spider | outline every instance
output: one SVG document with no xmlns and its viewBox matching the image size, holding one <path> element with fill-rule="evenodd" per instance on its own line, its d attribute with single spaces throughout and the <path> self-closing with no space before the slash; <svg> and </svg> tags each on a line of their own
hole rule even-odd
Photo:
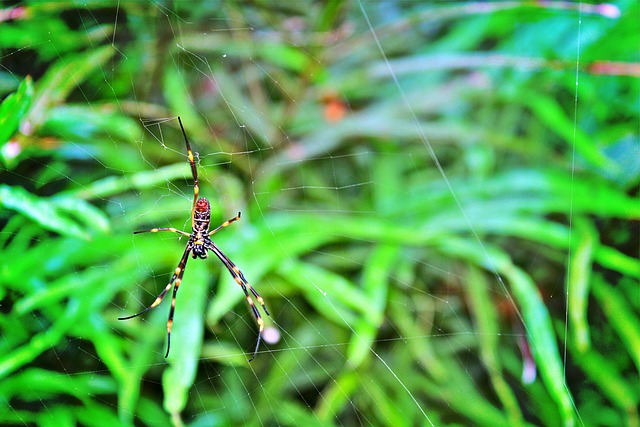
<svg viewBox="0 0 640 427">
<path fill-rule="evenodd" d="M 256 346 L 250 361 L 254 359 L 259 348 L 264 327 L 264 322 L 250 294 L 251 293 L 261 305 L 266 315 L 270 316 L 263 299 L 255 289 L 248 283 L 243 274 L 238 268 L 209 237 L 223 228 L 240 219 L 242 213 L 238 212 L 237 216 L 224 222 L 212 231 L 209 231 L 210 221 L 210 204 L 207 198 L 198 198 L 199 192 L 199 187 L 196 167 L 193 154 L 185 130 L 179 116 L 178 119 L 185 142 L 194 183 L 194 195 L 191 212 L 192 224 L 192 232 L 188 233 L 174 228 L 154 228 L 149 230 L 137 231 L 133 234 L 148 233 L 154 233 L 164 231 L 177 233 L 188 237 L 186 248 L 168 284 L 151 305 L 134 315 L 118 318 L 118 320 L 127 320 L 141 315 L 159 305 L 172 286 L 174 286 L 167 325 L 167 347 L 165 358 L 169 356 L 170 346 L 170 339 L 173 321 L 177 293 L 183 277 L 189 254 L 194 258 L 206 259 L 209 255 L 208 251 L 212 252 L 219 258 L 243 291 L 259 327 L 259 332 Z"/>
</svg>

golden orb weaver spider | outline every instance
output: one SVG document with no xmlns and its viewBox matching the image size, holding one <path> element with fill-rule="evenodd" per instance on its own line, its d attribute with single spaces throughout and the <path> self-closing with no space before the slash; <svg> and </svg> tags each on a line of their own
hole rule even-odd
<svg viewBox="0 0 640 427">
<path fill-rule="evenodd" d="M 261 305 L 266 315 L 270 316 L 263 299 L 255 289 L 248 283 L 243 274 L 236 266 L 209 237 L 221 229 L 240 219 L 241 214 L 239 211 L 237 216 L 224 222 L 212 231 L 209 231 L 210 221 L 210 205 L 207 198 L 198 198 L 199 192 L 198 176 L 193 154 L 185 130 L 179 116 L 178 121 L 182 131 L 187 149 L 188 157 L 194 181 L 194 195 L 191 213 L 192 223 L 192 232 L 188 233 L 174 228 L 154 228 L 149 230 L 137 231 L 133 234 L 148 233 L 154 233 L 162 231 L 177 233 L 188 237 L 186 248 L 179 263 L 167 285 L 150 306 L 133 315 L 119 318 L 117 320 L 127 320 L 141 315 L 159 305 L 173 285 L 172 300 L 167 325 L 167 350 L 165 355 L 167 359 L 170 349 L 170 338 L 172 327 L 177 293 L 183 277 L 189 254 L 194 258 L 207 259 L 210 251 L 219 258 L 243 291 L 259 327 L 258 339 L 250 362 L 254 359 L 259 348 L 264 327 L 264 322 L 250 294 L 251 293 Z"/>
</svg>

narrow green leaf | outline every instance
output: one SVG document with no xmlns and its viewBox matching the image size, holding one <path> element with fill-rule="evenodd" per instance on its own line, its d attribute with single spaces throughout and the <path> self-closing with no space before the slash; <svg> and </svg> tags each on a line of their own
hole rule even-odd
<svg viewBox="0 0 640 427">
<path fill-rule="evenodd" d="M 469 297 L 474 318 L 476 322 L 482 360 L 489 374 L 493 387 L 508 415 L 512 425 L 524 426 L 524 420 L 515 395 L 504 378 L 502 364 L 499 357 L 499 344 L 500 330 L 498 324 L 497 308 L 490 298 L 490 290 L 486 279 L 483 274 L 474 267 L 470 267 L 467 278 Z"/>
<path fill-rule="evenodd" d="M 70 328 L 78 321 L 80 312 L 78 301 L 69 303 L 63 317 L 49 327 L 46 331 L 39 333 L 32 337 L 28 343 L 17 348 L 0 356 L 0 379 L 19 369 L 23 366 L 29 363 L 45 351 L 59 343 Z"/>
<path fill-rule="evenodd" d="M 76 408 L 74 413 L 78 418 L 80 425 L 84 425 L 92 427 L 109 427 L 117 425 L 125 427 L 131 427 L 135 424 L 126 422 L 116 416 L 113 406 L 107 404 L 101 405 L 93 401 L 91 403 L 82 408 Z"/>
<path fill-rule="evenodd" d="M 214 73 L 216 85 L 220 88 L 225 100 L 226 107 L 230 109 L 236 120 L 242 123 L 242 127 L 246 127 L 252 137 L 264 144 L 270 144 L 277 139 L 278 129 L 269 117 L 270 111 L 264 111 L 263 112 L 247 107 L 253 104 L 252 100 L 248 98 L 246 94 L 242 92 L 229 73 L 223 68 L 217 68 Z"/>
<path fill-rule="evenodd" d="M 581 368 L 590 380 L 594 382 L 608 399 L 630 416 L 634 417 L 634 411 L 636 421 L 638 420 L 637 413 L 637 408 L 640 401 L 638 391 L 638 383 L 637 378 L 629 378 L 617 368 L 609 356 L 600 354 L 591 348 L 585 352 L 580 350 L 576 350 L 576 361 Z"/>
<path fill-rule="evenodd" d="M 9 139 L 18 129 L 20 122 L 30 107 L 33 95 L 33 85 L 31 77 L 27 76 L 20 84 L 16 92 L 6 97 L 0 105 L 0 148 L 5 164 L 7 160 L 4 145 Z"/>
<path fill-rule="evenodd" d="M 353 334 L 347 349 L 347 358 L 349 365 L 353 368 L 358 367 L 370 353 L 372 347 L 384 317 L 391 271 L 399 254 L 399 247 L 382 245 L 375 248 L 367 261 L 364 269 L 362 291 L 364 295 L 370 302 L 369 306 L 372 312 L 370 317 L 378 321 L 374 323 L 366 317 L 359 317 L 356 323 L 352 325 Z"/>
<path fill-rule="evenodd" d="M 45 121 L 50 107 L 62 103 L 74 89 L 113 56 L 116 50 L 113 46 L 108 45 L 95 48 L 82 53 L 68 55 L 61 58 L 48 69 L 46 74 L 39 81 L 35 93 L 32 107 L 29 113 L 28 118 L 34 128 L 39 128 Z"/>
<path fill-rule="evenodd" d="M 311 62 L 303 50 L 295 46 L 282 44 L 268 43 L 264 43 L 259 49 L 257 53 L 267 61 L 275 65 L 301 74 Z"/>
<path fill-rule="evenodd" d="M 299 254 L 304 253 L 332 238 L 325 233 L 303 233 L 305 225 L 304 221 L 271 221 L 270 217 L 263 222 L 248 226 L 238 234 L 229 235 L 230 231 L 224 235 L 220 234 L 220 238 L 216 235 L 219 245 L 241 270 L 257 291 L 263 293 L 264 288 L 260 285 L 262 277 L 269 271 L 282 265 L 290 258 L 294 258 Z M 207 322 L 214 324 L 218 321 L 236 305 L 243 300 L 244 296 L 225 268 L 221 266 L 220 278 L 217 289 L 216 297 L 209 306 L 207 313 Z M 276 245 L 272 235 L 280 236 Z M 260 252 L 260 257 L 251 256 Z"/>
<path fill-rule="evenodd" d="M 120 140 L 133 143 L 137 135 L 142 132 L 138 122 L 118 112 L 96 106 L 90 108 L 83 104 L 79 105 L 72 105 L 67 104 L 52 107 L 48 110 L 46 119 L 41 128 L 43 133 L 59 136 L 69 139 L 77 138 L 90 139 L 95 138 L 101 134 L 107 135 L 111 140 Z"/>
<path fill-rule="evenodd" d="M 83 239 L 89 239 L 92 233 L 102 233 L 108 229 L 109 221 L 101 211 L 84 201 L 76 199 L 60 197 L 48 198 L 40 198 L 19 187 L 4 185 L 0 185 L 0 206 L 16 211 L 36 222 L 42 227 L 70 237 L 77 237 Z"/>
<path fill-rule="evenodd" d="M 211 282 L 205 265 L 200 263 L 199 267 L 191 264 L 186 271 L 184 279 L 177 292 L 174 325 L 171 336 L 171 346 L 168 359 L 169 367 L 163 372 L 164 406 L 168 413 L 174 415 L 179 414 L 183 411 L 187 404 L 196 374 L 201 352 L 204 330 L 204 311 Z"/>
<path fill-rule="evenodd" d="M 290 426 L 331 427 L 336 426 L 330 421 L 320 421 L 317 417 L 308 407 L 304 407 L 298 403 L 286 400 L 278 402 L 280 410 L 274 411 L 273 415 L 275 416 L 278 425 Z"/>
<path fill-rule="evenodd" d="M 121 339 L 114 335 L 102 317 L 94 314 L 90 316 L 90 320 L 84 327 L 90 330 L 90 337 L 101 360 L 108 368 L 119 384 L 118 393 L 118 411 L 120 422 L 128 425 L 132 425 L 136 407 L 140 394 L 140 386 L 139 379 L 136 375 L 132 375 L 132 371 L 123 351 Z"/>
<path fill-rule="evenodd" d="M 107 395 L 115 392 L 118 386 L 109 376 L 92 373 L 78 373 L 74 375 L 33 367 L 29 367 L 11 376 L 3 379 L 0 383 L 0 395 L 8 399 L 15 397 L 26 402 L 40 402 L 44 399 L 63 393 L 73 396 L 84 403 L 88 402 L 91 395 Z"/>
<path fill-rule="evenodd" d="M 380 322 L 380 313 L 372 306 L 372 302 L 364 296 L 362 292 L 356 288 L 354 284 L 349 281 L 344 277 L 314 265 L 302 262 L 296 262 L 291 260 L 284 263 L 278 268 L 278 272 L 285 277 L 297 278 L 291 282 L 303 292 L 310 304 L 314 305 L 327 317 L 337 322 L 351 325 L 356 322 L 356 316 L 361 316 L 374 325 Z"/>
<path fill-rule="evenodd" d="M 456 238 L 449 238 L 439 244 L 439 249 L 448 255 L 460 258 L 486 268 L 491 272 L 496 272 L 506 279 L 510 286 L 511 294 L 520 311 L 537 366 L 547 389 L 561 412 L 564 425 L 569 426 L 575 425 L 573 399 L 564 380 L 564 372 L 562 360 L 559 353 L 550 315 L 534 282 L 528 274 L 513 264 L 509 256 L 502 251 L 494 247 L 486 245 L 480 248 L 478 243 Z"/>
<path fill-rule="evenodd" d="M 147 171 L 137 172 L 127 176 L 123 177 L 110 176 L 78 188 L 64 192 L 59 194 L 85 199 L 97 199 L 112 196 L 132 189 L 141 190 L 146 190 L 154 187 L 160 184 L 180 179 L 188 179 L 191 175 L 189 167 L 186 163 L 177 163 L 166 166 L 157 168 L 152 171 Z"/>
<path fill-rule="evenodd" d="M 640 372 L 640 334 L 637 329 L 640 322 L 637 313 L 630 309 L 625 297 L 614 287 L 606 283 L 602 276 L 598 274 L 593 277 L 591 290 L 599 305 L 606 314 L 607 321 L 620 337 L 636 367 Z"/>
<path fill-rule="evenodd" d="M 545 385 L 559 408 L 563 418 L 564 425 L 569 426 L 574 425 L 574 408 L 573 399 L 564 380 L 562 360 L 559 353 L 550 315 L 531 277 L 520 269 L 511 264 L 499 270 L 508 280 L 515 299 L 521 310 L 522 315 L 532 348 L 533 354 Z"/>
<path fill-rule="evenodd" d="M 413 339 L 407 341 L 408 348 L 413 357 L 423 366 L 427 366 L 429 374 L 438 383 L 446 383 L 450 377 L 450 371 L 445 360 L 443 360 L 436 349 L 437 345 L 433 337 L 429 336 L 429 331 L 425 331 L 420 324 L 414 321 L 411 316 L 412 308 L 411 300 L 407 294 L 391 287 L 389 299 L 395 302 L 389 306 L 389 317 L 394 326 L 400 331 L 401 336 L 412 337 L 421 337 L 421 339 Z"/>
<path fill-rule="evenodd" d="M 575 347 L 580 353 L 588 350 L 590 346 L 590 337 L 587 316 L 587 308 L 589 293 L 589 285 L 591 278 L 591 269 L 593 253 L 598 244 L 597 231 L 583 218 L 575 217 L 573 221 L 576 245 L 571 254 L 568 265 L 567 284 L 568 304 L 571 339 L 574 340 Z"/>
<path fill-rule="evenodd" d="M 366 378 L 360 378 L 366 385 L 367 394 L 370 394 L 372 399 L 376 403 L 371 409 L 378 414 L 378 419 L 384 422 L 384 425 L 391 427 L 399 427 L 416 425 L 414 420 L 408 419 L 407 412 L 403 411 L 403 407 L 398 404 L 399 396 L 405 396 L 406 392 L 403 393 L 404 390 L 397 390 L 398 393 L 394 399 L 389 399 L 387 389 L 377 381 L 366 382 Z M 408 413 L 415 415 L 415 411 L 412 410 Z"/>
<path fill-rule="evenodd" d="M 450 181 L 465 212 L 473 216 L 478 215 L 480 221 L 498 216 L 505 217 L 509 215 L 562 213 L 568 215 L 571 211 L 575 214 L 593 214 L 605 217 L 636 219 L 640 218 L 640 205 L 635 197 L 629 196 L 622 190 L 596 176 L 586 175 L 577 175 L 573 177 L 568 172 L 551 169 L 513 169 L 480 182 L 454 177 Z M 415 212 L 425 213 L 426 218 L 442 216 L 442 221 L 448 219 L 465 226 L 459 209 L 447 185 L 437 182 L 420 183 L 408 188 L 403 192 L 398 192 L 395 199 L 386 200 L 385 213 L 401 218 L 411 212 L 410 218 L 416 218 Z M 421 197 L 406 198 L 407 191 L 411 194 L 420 194 Z"/>
<path fill-rule="evenodd" d="M 46 411 L 40 412 L 38 418 L 38 425 L 44 427 L 73 427 L 77 425 L 76 415 L 73 410 L 72 407 L 64 405 L 57 405 Z"/>
<path fill-rule="evenodd" d="M 214 360 L 218 363 L 229 366 L 246 366 L 247 362 L 247 357 L 244 353 L 239 351 L 237 344 L 233 344 L 219 340 L 205 344 L 202 350 L 202 357 L 206 359 Z"/>
<path fill-rule="evenodd" d="M 579 128 L 574 123 L 561 108 L 557 101 L 547 96 L 532 92 L 526 94 L 522 93 L 518 99 L 530 107 L 540 120 L 556 133 L 566 142 L 569 147 L 575 147 L 576 152 L 587 162 L 602 169 L 610 170 L 614 170 L 615 166 L 599 149 L 598 145 L 594 142 L 590 136 Z"/>
<path fill-rule="evenodd" d="M 406 374 L 402 378 L 404 384 L 411 390 L 430 397 L 435 400 L 446 401 L 449 406 L 457 412 L 470 420 L 470 424 L 477 425 L 509 427 L 510 422 L 503 412 L 481 395 L 474 380 L 470 376 L 466 366 L 461 366 L 453 360 L 445 360 L 444 364 L 447 370 L 448 379 L 444 382 L 434 382 L 424 376 L 414 372 Z M 385 383 L 388 388 L 398 381 L 390 375 L 383 375 L 379 368 L 375 377 L 378 382 Z M 399 401 L 405 400 L 403 407 L 409 409 L 414 402 L 406 398 L 406 393 L 402 393 L 398 390 L 394 395 L 403 397 L 393 397 Z M 411 363 L 412 358 L 406 357 L 399 357 L 396 364 L 400 367 Z M 429 406 L 425 405 L 424 411 L 432 419 Z M 435 420 L 431 420 L 433 425 L 443 425 Z M 424 366 L 425 371 L 429 372 L 430 366 Z M 423 420 L 417 425 L 427 425 Z M 417 415 L 414 409 L 410 413 Z M 438 412 L 434 411 L 437 417 Z"/>
<path fill-rule="evenodd" d="M 318 403 L 318 407 L 316 413 L 319 419 L 324 422 L 331 420 L 333 416 L 341 410 L 347 402 L 351 400 L 353 392 L 358 388 L 360 382 L 356 370 L 344 370 L 323 392 L 323 399 Z"/>
<path fill-rule="evenodd" d="M 596 261 L 604 267 L 620 273 L 623 275 L 640 279 L 640 262 L 637 258 L 631 257 L 611 247 L 610 247 L 601 244 L 596 247 L 596 251 L 594 255 Z"/>
</svg>

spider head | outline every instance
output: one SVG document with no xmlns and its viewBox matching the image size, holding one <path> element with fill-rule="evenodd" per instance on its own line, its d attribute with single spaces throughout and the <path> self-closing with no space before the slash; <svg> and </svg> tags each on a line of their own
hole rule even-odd
<svg viewBox="0 0 640 427">
<path fill-rule="evenodd" d="M 194 259 L 198 257 L 202 259 L 204 259 L 208 258 L 208 252 L 206 248 L 203 244 L 200 244 L 196 243 L 193 248 L 192 251 L 192 256 Z"/>
</svg>

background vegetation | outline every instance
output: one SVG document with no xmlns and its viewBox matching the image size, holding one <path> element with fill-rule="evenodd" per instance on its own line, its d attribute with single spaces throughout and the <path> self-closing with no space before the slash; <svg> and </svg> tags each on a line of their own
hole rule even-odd
<svg viewBox="0 0 640 427">
<path fill-rule="evenodd" d="M 310 2 L 9 2 L 0 9 L 0 156 L 3 169 L 0 173 L 0 423 L 14 425 L 395 425 L 638 425 L 640 349 L 638 231 L 639 3 L 634 0 L 605 5 L 573 2 Z M 180 115 L 198 155 L 202 194 L 212 199 L 213 223 L 243 212 L 242 220 L 215 237 L 268 302 L 268 339 L 251 365 L 247 362 L 257 331 L 240 290 L 217 260 L 190 262 L 179 294 L 170 358 L 163 359 L 168 302 L 137 320 L 115 320 L 149 305 L 171 276 L 186 242 L 172 235 L 132 235 L 132 231 L 153 226 L 189 227 L 190 173 L 176 119 Z"/>
</svg>

